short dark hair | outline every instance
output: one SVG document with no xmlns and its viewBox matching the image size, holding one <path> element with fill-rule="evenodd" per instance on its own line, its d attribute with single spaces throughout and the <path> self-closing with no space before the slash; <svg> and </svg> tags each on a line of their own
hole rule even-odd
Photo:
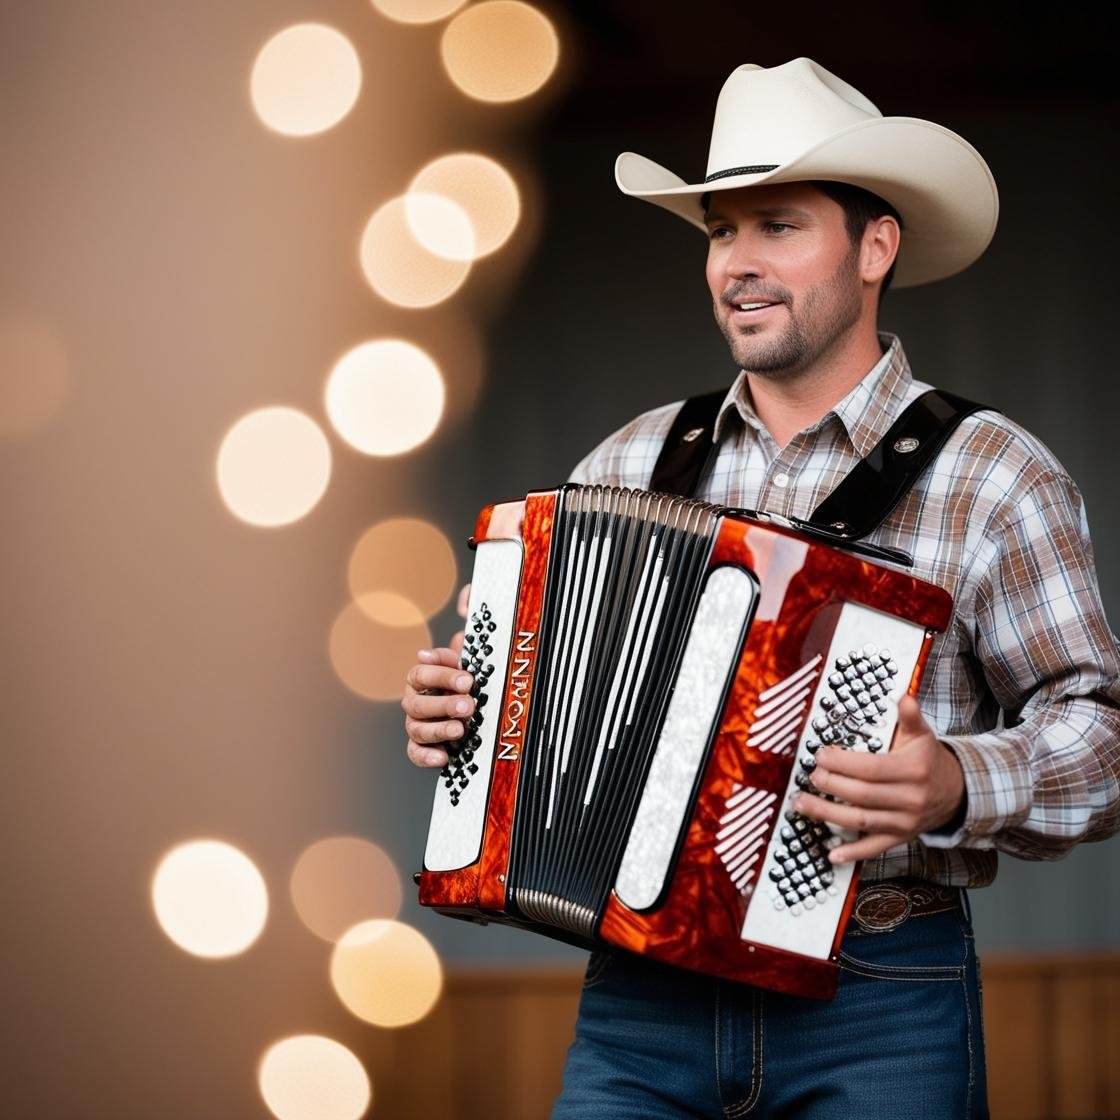
<svg viewBox="0 0 1120 1120">
<path fill-rule="evenodd" d="M 824 180 L 812 180 L 808 183 L 840 205 L 844 212 L 846 230 L 853 248 L 860 244 L 868 223 L 888 215 L 895 219 L 900 229 L 904 228 L 901 216 L 889 202 L 872 192 L 848 183 Z M 880 303 L 891 282 L 895 269 L 894 261 L 883 279 L 879 294 Z M 711 199 L 711 192 L 706 192 L 700 200 L 702 210 L 706 215 Z"/>
<path fill-rule="evenodd" d="M 889 215 L 903 228 L 902 218 L 894 207 L 884 199 L 870 191 L 848 183 L 824 180 L 813 180 L 810 184 L 841 206 L 844 212 L 846 230 L 853 247 L 860 243 L 868 223 Z M 894 261 L 883 279 L 879 295 L 880 301 L 889 287 L 895 271 Z"/>
</svg>

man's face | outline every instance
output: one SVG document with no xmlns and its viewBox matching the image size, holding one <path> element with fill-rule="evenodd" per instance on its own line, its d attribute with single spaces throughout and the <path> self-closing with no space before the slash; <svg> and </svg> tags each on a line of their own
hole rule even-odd
<svg viewBox="0 0 1120 1120">
<path fill-rule="evenodd" d="M 807 183 L 791 183 L 713 192 L 708 211 L 709 248 L 706 272 L 717 321 L 739 368 L 773 378 L 792 377 L 827 358 L 845 344 L 864 310 L 858 249 L 850 243 L 841 206 Z"/>
</svg>

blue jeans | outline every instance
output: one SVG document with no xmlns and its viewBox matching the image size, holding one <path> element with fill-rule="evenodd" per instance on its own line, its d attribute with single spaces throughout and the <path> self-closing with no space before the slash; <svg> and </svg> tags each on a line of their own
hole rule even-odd
<svg viewBox="0 0 1120 1120">
<path fill-rule="evenodd" d="M 968 913 L 948 912 L 912 918 L 890 932 L 866 933 L 850 927 L 843 941 L 838 995 L 830 1003 L 777 994 L 660 965 L 626 953 L 593 953 L 587 972 L 574 1041 L 568 1055 L 563 1088 L 551 1120 L 735 1120 L 758 1117 L 815 1120 L 937 1120 L 988 1117 L 978 963 Z"/>
</svg>

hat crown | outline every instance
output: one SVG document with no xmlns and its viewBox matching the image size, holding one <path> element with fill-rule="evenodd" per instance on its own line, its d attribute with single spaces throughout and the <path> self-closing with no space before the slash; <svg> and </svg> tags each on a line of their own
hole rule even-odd
<svg viewBox="0 0 1120 1120">
<path fill-rule="evenodd" d="M 781 165 L 804 153 L 807 148 L 850 126 L 883 115 L 873 103 L 860 92 L 812 60 L 802 57 L 769 69 L 747 63 L 734 70 L 722 88 L 717 102 L 707 169 L 708 177 L 739 168 Z"/>
</svg>

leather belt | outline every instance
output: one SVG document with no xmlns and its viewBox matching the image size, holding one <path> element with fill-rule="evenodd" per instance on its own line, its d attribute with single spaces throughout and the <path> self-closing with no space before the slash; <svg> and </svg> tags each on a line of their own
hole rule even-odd
<svg viewBox="0 0 1120 1120">
<path fill-rule="evenodd" d="M 963 911 L 960 888 L 944 886 L 913 877 L 903 877 L 888 880 L 860 882 L 851 916 L 853 925 L 866 933 L 885 932 L 896 928 L 909 919 L 950 911 Z"/>
</svg>

